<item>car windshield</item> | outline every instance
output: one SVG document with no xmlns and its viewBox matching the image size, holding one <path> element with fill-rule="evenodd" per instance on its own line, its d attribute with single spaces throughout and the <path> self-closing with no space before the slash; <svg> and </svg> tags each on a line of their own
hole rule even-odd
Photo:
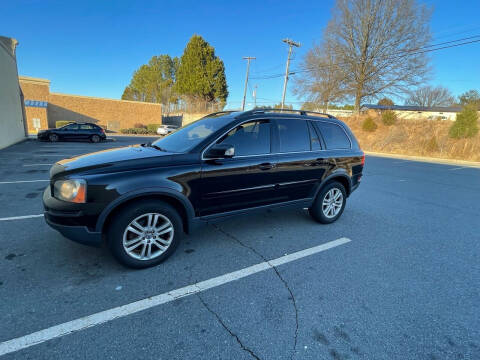
<svg viewBox="0 0 480 360">
<path fill-rule="evenodd" d="M 157 140 L 152 144 L 168 152 L 182 153 L 190 150 L 219 129 L 226 124 L 225 117 L 210 117 L 206 118 L 200 119 L 185 126 L 160 139 Z"/>
</svg>

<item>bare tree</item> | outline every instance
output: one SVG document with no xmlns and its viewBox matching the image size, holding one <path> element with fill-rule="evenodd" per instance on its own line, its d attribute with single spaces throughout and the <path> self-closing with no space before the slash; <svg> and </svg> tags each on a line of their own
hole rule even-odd
<svg viewBox="0 0 480 360">
<path fill-rule="evenodd" d="M 429 86 L 425 86 L 417 89 L 410 94 L 405 103 L 407 105 L 414 105 L 427 107 L 440 106 L 450 106 L 455 103 L 455 99 L 451 92 L 446 88 L 440 86 L 436 87 Z"/>
<path fill-rule="evenodd" d="M 323 108 L 326 113 L 329 103 L 336 102 L 343 100 L 346 94 L 346 85 L 341 76 L 341 72 L 336 63 L 335 55 L 333 51 L 326 50 L 327 45 L 316 45 L 308 51 L 303 60 L 302 67 L 306 69 L 299 77 L 295 78 L 295 87 L 293 93 L 300 97 L 307 98 L 309 102 Z"/>
<path fill-rule="evenodd" d="M 363 101 L 390 94 L 395 95 L 407 93 L 409 88 L 416 86 L 425 81 L 429 72 L 428 59 L 422 50 L 429 42 L 431 38 L 429 26 L 429 21 L 431 13 L 430 9 L 414 0 L 337 0 L 332 13 L 332 17 L 324 33 L 324 50 L 333 52 L 332 56 L 337 63 L 331 70 L 340 71 L 340 76 L 348 86 L 348 94 L 355 99 L 355 110 L 358 112 Z"/>
</svg>

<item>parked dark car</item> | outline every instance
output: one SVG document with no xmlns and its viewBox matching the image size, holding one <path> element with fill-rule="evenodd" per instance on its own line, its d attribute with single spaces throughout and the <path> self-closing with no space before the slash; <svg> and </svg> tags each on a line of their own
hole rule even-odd
<svg viewBox="0 0 480 360">
<path fill-rule="evenodd" d="M 104 129 L 97 125 L 92 123 L 71 123 L 64 126 L 63 127 L 39 131 L 37 137 L 40 140 L 48 140 L 52 142 L 72 140 L 87 140 L 96 143 L 106 139 L 106 135 Z"/>
<path fill-rule="evenodd" d="M 152 143 L 107 150 L 60 161 L 50 169 L 50 183 L 43 195 L 46 222 L 66 237 L 84 244 L 99 245 L 105 241 L 118 261 L 129 267 L 140 268 L 156 265 L 173 253 L 184 233 L 189 233 L 198 225 L 213 219 L 278 206 L 289 206 L 308 208 L 313 219 L 324 224 L 332 223 L 340 217 L 345 207 L 347 198 L 360 185 L 365 157 L 350 129 L 342 122 L 329 115 L 298 111 L 254 110 L 256 111 L 214 113 Z"/>
</svg>

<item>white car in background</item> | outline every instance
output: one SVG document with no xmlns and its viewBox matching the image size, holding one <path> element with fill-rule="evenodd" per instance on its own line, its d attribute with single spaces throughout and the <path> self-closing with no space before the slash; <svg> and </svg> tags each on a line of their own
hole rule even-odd
<svg viewBox="0 0 480 360">
<path fill-rule="evenodd" d="M 167 135 L 174 131 L 176 131 L 178 128 L 178 126 L 174 125 L 161 125 L 157 130 L 157 134 L 162 135 Z"/>
</svg>

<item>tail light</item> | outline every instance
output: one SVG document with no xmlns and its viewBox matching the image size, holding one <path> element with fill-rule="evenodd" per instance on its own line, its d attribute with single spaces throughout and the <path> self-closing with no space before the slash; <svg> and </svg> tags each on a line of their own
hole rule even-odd
<svg viewBox="0 0 480 360">
<path fill-rule="evenodd" d="M 365 154 L 363 154 L 361 162 L 361 165 L 364 166 L 365 164 Z"/>
<path fill-rule="evenodd" d="M 102 127 L 101 129 L 101 133 L 105 133 L 105 131 Z"/>
</svg>

